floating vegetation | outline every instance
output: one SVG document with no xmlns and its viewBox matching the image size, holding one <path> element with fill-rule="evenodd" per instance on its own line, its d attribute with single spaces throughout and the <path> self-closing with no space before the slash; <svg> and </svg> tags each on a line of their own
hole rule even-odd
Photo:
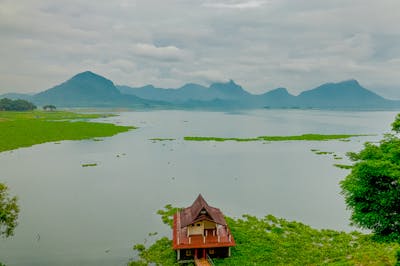
<svg viewBox="0 0 400 266">
<path fill-rule="evenodd" d="M 97 163 L 88 163 L 86 164 L 82 164 L 82 167 L 92 167 L 97 166 Z"/>
<path fill-rule="evenodd" d="M 382 243 L 374 241 L 373 236 L 353 231 L 349 233 L 326 229 L 319 230 L 299 222 L 282 219 L 268 214 L 262 218 L 249 215 L 234 219 L 229 217 L 225 218 L 236 241 L 236 247 L 232 248 L 232 256 L 224 259 L 213 259 L 214 265 L 335 265 L 396 265 L 399 247 L 399 243 Z M 132 261 L 128 263 L 129 266 L 138 265 L 179 265 L 176 261 L 176 254 L 172 248 L 172 241 L 165 237 L 161 237 L 153 240 L 151 245 L 138 244 L 133 247 L 138 253 L 138 261 Z M 173 221 L 172 216 L 178 209 L 168 205 L 162 210 L 158 211 L 164 223 L 172 226 Z"/>
<path fill-rule="evenodd" d="M 61 144 L 61 142 L 54 142 L 54 144 Z"/>
<path fill-rule="evenodd" d="M 333 135 L 311 134 L 302 134 L 304 135 L 286 136 L 262 136 L 251 138 L 233 138 L 213 137 L 191 136 L 185 136 L 183 140 L 190 141 L 215 141 L 219 142 L 226 141 L 236 141 L 240 142 L 255 141 L 317 141 L 336 140 L 340 140 L 347 139 L 352 137 L 367 136 L 365 135 L 349 135 L 341 134 Z"/>
<path fill-rule="evenodd" d="M 333 156 L 335 160 L 341 160 L 344 158 L 339 156 L 335 154 L 334 154 Z"/>
<path fill-rule="evenodd" d="M 334 164 L 334 166 L 342 169 L 352 169 L 353 166 L 352 165 L 338 164 Z"/>
<path fill-rule="evenodd" d="M 334 152 L 321 151 L 318 151 L 314 153 L 318 155 L 323 155 L 334 154 Z"/>
<path fill-rule="evenodd" d="M 94 138 L 91 140 L 96 141 L 105 141 L 102 139 L 98 138 Z"/>
<path fill-rule="evenodd" d="M 148 139 L 154 142 L 159 141 L 173 141 L 177 139 L 171 138 L 150 138 L 152 139 Z"/>
<path fill-rule="evenodd" d="M 136 127 L 122 126 L 117 126 L 113 124 L 81 121 L 81 120 L 99 118 L 105 114 L 81 114 L 63 111 L 47 112 L 38 111 L 22 112 L 0 111 L 0 139 L 0 152 L 34 145 L 49 142 L 58 142 L 62 140 L 78 140 L 112 136 L 119 133 L 133 129 Z"/>
</svg>

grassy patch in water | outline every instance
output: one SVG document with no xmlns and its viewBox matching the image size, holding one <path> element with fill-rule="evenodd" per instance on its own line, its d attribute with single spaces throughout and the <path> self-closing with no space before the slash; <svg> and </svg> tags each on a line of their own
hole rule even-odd
<svg viewBox="0 0 400 266">
<path fill-rule="evenodd" d="M 88 163 L 86 164 L 82 164 L 82 167 L 92 167 L 97 166 L 97 163 Z"/>
<path fill-rule="evenodd" d="M 231 138 L 213 137 L 191 136 L 185 136 L 183 140 L 190 141 L 215 141 L 219 142 L 226 141 L 236 141 L 240 142 L 253 141 L 317 141 L 336 140 L 340 140 L 347 139 L 353 137 L 364 136 L 366 135 L 352 135 L 338 134 L 334 135 L 312 134 L 302 134 L 304 135 L 286 136 L 261 136 L 253 138 Z"/>
<path fill-rule="evenodd" d="M 98 114 L 81 114 L 63 111 L 49 112 L 38 111 L 24 112 L 16 112 L 0 111 L 0 152 L 15 149 L 22 147 L 26 147 L 47 142 L 57 142 L 63 140 L 78 140 L 112 136 L 119 133 L 127 131 L 135 127 L 119 126 L 113 124 L 93 122 L 83 121 L 82 120 L 105 117 L 110 115 Z"/>
<path fill-rule="evenodd" d="M 177 139 L 171 138 L 152 138 L 148 140 L 155 141 L 173 141 Z"/>
<path fill-rule="evenodd" d="M 334 166 L 342 169 L 352 169 L 353 166 L 352 165 L 338 164 L 334 164 Z"/>
<path fill-rule="evenodd" d="M 231 258 L 222 259 L 214 259 L 215 265 L 339 265 L 395 265 L 396 257 L 399 247 L 399 243 L 379 243 L 374 241 L 371 235 L 354 232 L 349 233 L 332 230 L 318 230 L 299 222 L 280 219 L 270 215 L 260 218 L 244 214 L 242 218 L 234 219 L 225 217 L 237 246 L 232 248 Z M 144 244 L 138 244 L 133 247 L 139 254 L 139 261 L 129 262 L 129 266 L 154 264 L 167 266 L 172 265 L 179 265 L 176 261 L 176 254 L 172 248 L 172 242 L 166 236 L 155 241 L 149 246 L 145 246 L 147 239 Z M 162 215 L 163 222 L 172 226 L 172 219 Z M 162 214 L 170 214 L 174 213 L 174 208 L 170 208 Z"/>
</svg>

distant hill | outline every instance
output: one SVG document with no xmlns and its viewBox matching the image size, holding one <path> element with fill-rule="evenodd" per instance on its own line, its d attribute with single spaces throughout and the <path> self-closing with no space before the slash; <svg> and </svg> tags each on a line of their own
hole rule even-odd
<svg viewBox="0 0 400 266">
<path fill-rule="evenodd" d="M 101 76 L 89 71 L 88 71 L 77 74 L 70 79 L 63 83 L 54 87 L 39 93 L 33 96 L 33 101 L 38 104 L 52 104 L 58 106 L 71 107 L 69 106 L 80 107 L 86 107 L 90 106 L 99 107 L 112 107 L 116 106 L 127 107 L 147 107 L 157 103 L 145 100 L 133 95 L 125 95 L 120 92 L 111 81 Z"/>
<path fill-rule="evenodd" d="M 214 83 L 208 88 L 198 84 L 190 83 L 176 89 L 168 89 L 156 88 L 152 85 L 136 88 L 125 86 L 116 86 L 121 92 L 126 94 L 135 95 L 144 99 L 152 100 L 167 101 L 177 104 L 181 104 L 190 101 L 212 101 L 216 99 L 225 100 L 239 100 L 243 97 L 249 96 L 250 94 L 232 80 L 226 83 Z"/>
<path fill-rule="evenodd" d="M 229 108 L 331 108 L 389 108 L 400 107 L 400 101 L 392 101 L 384 98 L 370 91 L 363 87 L 355 80 L 350 80 L 337 83 L 327 83 L 313 89 L 303 92 L 297 96 L 291 95 L 286 88 L 278 88 L 259 95 L 250 94 L 232 80 L 226 83 L 217 83 L 211 84 L 208 88 L 197 84 L 188 84 L 176 89 L 168 89 L 156 88 L 151 85 L 138 88 L 134 88 L 126 86 L 116 86 L 124 93 L 137 96 L 146 99 L 164 101 L 171 103 L 172 105 L 187 108 Z"/>
<path fill-rule="evenodd" d="M 372 107 L 389 106 L 395 103 L 386 99 L 364 88 L 355 80 L 349 80 L 337 83 L 326 83 L 314 89 L 303 92 L 297 97 L 297 102 L 303 106 L 307 106 L 320 108 L 323 107 L 327 108 L 344 107 Z"/>
<path fill-rule="evenodd" d="M 20 99 L 25 100 L 31 101 L 33 97 L 34 96 L 29 94 L 15 93 L 8 93 L 0 95 L 0 99 L 3 98 L 8 98 L 14 100 Z"/>
<path fill-rule="evenodd" d="M 214 83 L 207 87 L 197 84 L 189 83 L 179 88 L 173 89 L 158 88 L 151 85 L 136 88 L 127 86 L 115 86 L 112 81 L 89 71 L 78 74 L 66 81 L 54 87 L 34 95 L 18 94 L 8 94 L 0 96 L 15 99 L 23 99 L 32 101 L 38 105 L 54 104 L 58 107 L 124 107 L 169 109 L 173 108 L 184 109 L 212 109 L 223 110 L 257 108 L 320 108 L 341 109 L 400 108 L 400 102 L 386 99 L 363 87 L 355 80 L 349 80 L 336 83 L 327 83 L 315 88 L 303 92 L 297 96 L 290 94 L 286 88 L 278 88 L 262 94 L 252 94 L 248 92 L 232 80 L 224 83 Z"/>
</svg>

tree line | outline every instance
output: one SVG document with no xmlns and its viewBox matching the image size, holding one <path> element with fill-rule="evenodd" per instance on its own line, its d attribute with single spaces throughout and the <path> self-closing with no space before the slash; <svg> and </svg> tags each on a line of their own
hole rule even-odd
<svg viewBox="0 0 400 266">
<path fill-rule="evenodd" d="M 28 101 L 20 99 L 14 100 L 7 98 L 2 98 L 4 99 L 0 99 L 0 111 L 26 111 L 33 110 L 37 108 L 34 104 Z"/>
</svg>

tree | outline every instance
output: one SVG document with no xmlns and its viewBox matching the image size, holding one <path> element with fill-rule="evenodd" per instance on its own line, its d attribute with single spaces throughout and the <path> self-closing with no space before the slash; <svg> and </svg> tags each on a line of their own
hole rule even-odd
<svg viewBox="0 0 400 266">
<path fill-rule="evenodd" d="M 8 187 L 4 184 L 0 183 L 0 237 L 4 237 L 6 238 L 14 234 L 14 230 L 17 225 L 17 220 L 19 211 L 19 207 L 17 204 L 17 200 L 16 196 L 12 197 L 8 194 Z"/>
<path fill-rule="evenodd" d="M 392 241 L 400 241 L 400 138 L 393 134 L 386 134 L 384 138 L 379 144 L 367 143 L 364 145 L 364 149 L 357 153 L 348 153 L 351 160 L 355 161 L 350 174 L 341 182 L 342 194 L 344 195 L 347 206 L 352 212 L 351 217 L 352 224 L 365 229 L 369 229 L 373 231 L 378 239 Z M 396 118 L 392 125 L 392 130 L 400 134 L 400 113 Z"/>
<path fill-rule="evenodd" d="M 25 111 L 32 110 L 36 109 L 36 106 L 32 103 L 28 101 L 19 99 L 15 100 L 13 100 L 6 98 L 2 98 L 4 99 L 0 99 L 0 111 Z"/>
<path fill-rule="evenodd" d="M 55 111 L 56 110 L 56 106 L 54 105 L 46 105 L 42 107 L 44 111 Z"/>
</svg>

